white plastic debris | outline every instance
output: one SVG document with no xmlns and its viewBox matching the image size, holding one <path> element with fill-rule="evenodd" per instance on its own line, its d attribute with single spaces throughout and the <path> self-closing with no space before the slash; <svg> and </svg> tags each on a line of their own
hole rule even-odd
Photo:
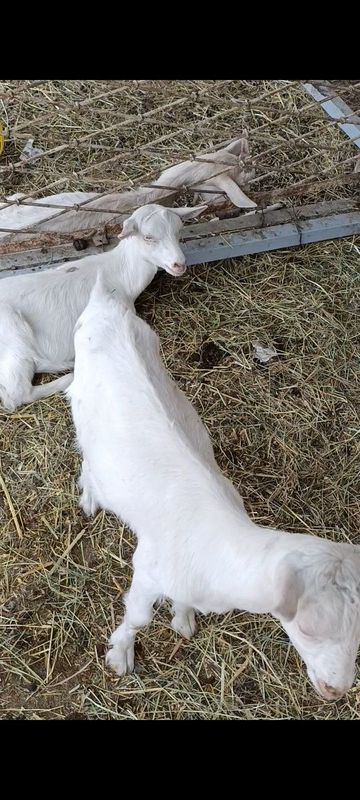
<svg viewBox="0 0 360 800">
<path fill-rule="evenodd" d="M 252 342 L 254 349 L 254 355 L 260 362 L 264 364 L 270 361 L 270 360 L 278 355 L 277 350 L 273 347 L 263 347 L 260 343 L 256 341 L 257 342 Z"/>
<path fill-rule="evenodd" d="M 26 144 L 20 156 L 20 160 L 25 161 L 25 162 L 36 157 L 41 156 L 44 152 L 44 150 L 40 148 L 33 148 L 34 139 L 29 139 Z"/>
</svg>

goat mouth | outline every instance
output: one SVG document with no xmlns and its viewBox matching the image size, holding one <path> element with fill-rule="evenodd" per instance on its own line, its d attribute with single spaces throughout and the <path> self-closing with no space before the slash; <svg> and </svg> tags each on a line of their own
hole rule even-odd
<svg viewBox="0 0 360 800">
<path fill-rule="evenodd" d="M 167 271 L 172 275 L 176 276 L 180 276 L 184 274 L 186 270 L 186 265 L 180 265 L 176 264 L 171 267 L 168 267 Z"/>
</svg>

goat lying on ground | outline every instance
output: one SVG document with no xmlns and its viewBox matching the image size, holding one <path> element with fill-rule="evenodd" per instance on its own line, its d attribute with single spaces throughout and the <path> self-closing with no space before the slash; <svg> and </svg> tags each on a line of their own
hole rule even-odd
<svg viewBox="0 0 360 800">
<path fill-rule="evenodd" d="M 356 656 L 360 638 L 360 551 L 354 546 L 330 542 L 314 536 L 264 529 L 251 521 L 235 488 L 221 473 L 215 461 L 211 441 L 197 413 L 166 372 L 160 359 L 158 338 L 109 284 L 103 287 L 99 277 L 89 303 L 75 327 L 75 378 L 68 392 L 79 445 L 83 458 L 80 485 L 82 489 L 81 505 L 86 514 L 93 514 L 99 506 L 113 512 L 134 530 L 139 542 L 133 559 L 134 577 L 126 599 L 124 620 L 111 636 L 107 662 L 120 676 L 134 667 L 134 643 L 137 630 L 151 621 L 154 601 L 165 596 L 174 601 L 172 627 L 187 638 L 195 632 L 195 611 L 222 613 L 235 609 L 271 614 L 279 620 L 306 664 L 311 682 L 325 699 L 337 699 L 352 686 Z"/>
<path fill-rule="evenodd" d="M 125 221 L 119 244 L 109 252 L 84 257 L 81 261 L 69 262 L 59 267 L 34 274 L 4 278 L 0 283 L 0 400 L 7 410 L 13 410 L 18 406 L 65 389 L 72 381 L 72 372 L 49 383 L 37 386 L 32 385 L 33 375 L 38 372 L 61 372 L 72 368 L 74 359 L 73 329 L 77 319 L 87 304 L 98 270 L 109 277 L 114 287 L 121 288 L 128 301 L 132 303 L 152 280 L 158 268 L 164 269 L 172 275 L 181 275 L 185 270 L 185 257 L 179 245 L 179 237 L 183 219 L 196 217 L 206 206 L 188 208 L 168 209 L 155 205 L 147 205 L 137 210 Z"/>
<path fill-rule="evenodd" d="M 110 221 L 114 222 L 116 215 L 126 214 L 135 207 L 151 203 L 172 202 L 173 194 L 162 186 L 180 188 L 191 185 L 195 190 L 195 184 L 201 200 L 215 208 L 227 198 L 236 206 L 242 208 L 255 208 L 257 204 L 246 196 L 240 187 L 245 186 L 256 174 L 249 157 L 249 144 L 247 132 L 244 131 L 241 138 L 236 139 L 220 150 L 204 154 L 197 160 L 189 160 L 175 165 L 163 171 L 153 183 L 154 188 L 140 187 L 120 193 L 113 193 L 103 196 L 93 192 L 62 193 L 46 197 L 36 201 L 23 194 L 18 193 L 7 198 L 9 202 L 27 197 L 25 204 L 14 205 L 0 204 L 0 228 L 12 229 L 14 233 L 0 231 L 0 239 L 10 239 L 14 241 L 28 241 L 28 237 L 14 231 L 26 227 L 34 227 L 40 231 L 64 233 L 77 231 L 79 235 L 94 228 L 100 228 Z M 79 209 L 62 214 L 57 205 L 73 206 L 79 204 Z M 104 209 L 114 210 L 114 216 L 104 212 Z M 38 205 L 25 205 L 29 201 Z M 214 191 L 214 194 L 205 192 L 203 190 Z M 100 209 L 96 214 L 90 210 Z M 53 204 L 54 208 L 46 207 Z"/>
</svg>

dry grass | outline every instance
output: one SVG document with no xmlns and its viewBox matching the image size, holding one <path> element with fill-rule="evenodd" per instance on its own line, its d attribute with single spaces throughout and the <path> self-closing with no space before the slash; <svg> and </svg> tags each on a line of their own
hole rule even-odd
<svg viewBox="0 0 360 800">
<path fill-rule="evenodd" d="M 68 149 L 45 157 L 15 172 L 0 173 L 3 196 L 17 191 L 32 192 L 39 196 L 50 192 L 46 188 L 52 182 L 61 181 L 52 191 L 78 190 L 99 191 L 115 188 L 126 188 L 146 182 L 151 177 L 157 177 L 164 168 L 239 135 L 244 127 L 249 130 L 252 152 L 255 156 L 274 147 L 278 148 L 263 156 L 256 164 L 256 181 L 251 186 L 252 192 L 284 187 L 327 170 L 325 177 L 335 178 L 337 174 L 354 171 L 354 164 L 341 165 L 343 161 L 354 156 L 354 148 L 297 83 L 278 82 L 277 87 L 273 81 L 149 81 L 136 87 L 135 82 L 107 81 L 52 81 L 28 90 L 26 81 L 19 85 L 11 98 L 0 102 L 0 122 L 9 129 L 9 138 L 0 159 L 0 167 L 17 162 L 27 139 L 34 138 L 34 146 L 47 150 L 64 145 L 73 145 Z M 319 200 L 348 196 L 350 189 L 337 187 L 321 193 Z M 101 97 L 80 110 L 66 105 L 86 101 L 115 88 L 121 89 L 120 93 Z M 152 113 L 163 105 L 170 106 L 156 114 L 124 124 L 125 116 Z M 15 82 L 1 82 L 0 91 L 5 94 L 14 89 Z M 145 151 L 140 148 L 163 136 L 168 137 Z M 344 97 L 351 103 L 353 89 L 346 87 Z M 315 181 L 310 195 L 318 196 L 318 189 Z M 87 141 L 78 143 L 85 136 Z"/>
<path fill-rule="evenodd" d="M 106 639 L 121 615 L 121 595 L 130 583 L 133 535 L 111 516 L 102 513 L 89 523 L 78 508 L 79 459 L 73 447 L 73 431 L 67 404 L 60 396 L 23 408 L 12 416 L 0 411 L 0 567 L 1 571 L 0 716 L 37 719 L 82 717 L 108 719 L 359 718 L 360 683 L 336 706 L 317 699 L 307 679 L 303 665 L 279 625 L 268 617 L 237 613 L 200 619 L 198 633 L 192 642 L 185 642 L 172 631 L 167 607 L 158 608 L 153 624 L 138 637 L 136 674 L 120 680 L 103 669 Z M 262 524 L 321 535 L 341 541 L 359 542 L 359 241 L 346 240 L 193 268 L 179 281 L 160 275 L 141 299 L 138 311 L 159 331 L 166 365 L 199 411 L 210 432 L 221 467 L 240 489 L 250 515 Z M 49 181 L 65 177 L 64 189 L 102 189 L 130 181 L 138 182 L 197 149 L 236 135 L 245 124 L 251 132 L 290 109 L 294 114 L 286 124 L 251 134 L 255 154 L 277 141 L 283 148 L 261 165 L 261 173 L 288 163 L 291 171 L 262 181 L 256 188 L 270 188 L 303 178 L 325 165 L 341 170 L 341 160 L 354 154 L 334 127 L 326 127 L 320 111 L 296 114 L 310 99 L 295 87 L 284 87 L 281 92 L 214 121 L 211 115 L 225 108 L 230 96 L 253 97 L 274 87 L 268 82 L 236 82 L 221 91 L 209 86 L 207 98 L 189 99 L 190 84 L 170 81 L 142 90 L 129 87 L 118 99 L 99 101 L 90 113 L 65 112 L 36 127 L 30 117 L 49 111 L 48 97 L 73 99 L 101 91 L 100 82 L 55 82 L 14 98 L 0 116 L 12 124 L 30 121 L 2 155 L 0 163 L 17 158 L 28 136 L 35 135 L 35 146 L 49 147 L 94 129 L 94 139 L 85 147 L 46 160 L 7 179 L 4 192 L 42 190 Z M 188 102 L 149 125 L 139 123 L 107 135 L 99 133 L 103 121 L 130 113 L 142 103 L 143 110 L 186 95 Z M 188 126 L 186 131 L 145 156 L 134 155 L 97 171 L 96 165 L 105 155 L 93 146 L 108 147 L 110 157 L 118 146 L 134 147 L 172 130 L 171 126 Z M 275 345 L 280 355 L 264 367 L 254 362 L 252 341 Z M 302 148 L 291 147 L 293 137 L 313 126 L 317 131 Z M 291 164 L 309 152 L 313 160 L 291 170 Z M 344 196 L 334 189 L 328 196 Z M 202 125 L 190 129 L 198 118 Z"/>
<path fill-rule="evenodd" d="M 67 718 L 74 714 L 106 719 L 147 718 L 359 718 L 360 684 L 338 705 L 327 704 L 316 698 L 301 663 L 281 628 L 267 617 L 239 613 L 201 618 L 197 636 L 188 644 L 171 631 L 168 609 L 158 609 L 153 624 L 138 637 L 137 674 L 120 680 L 105 671 L 103 657 L 106 639 L 121 614 L 121 595 L 131 578 L 132 536 L 115 518 L 101 513 L 89 524 L 77 508 L 78 457 L 73 448 L 73 429 L 65 401 L 58 396 L 23 409 L 11 417 L 0 414 L 1 472 L 13 507 L 1 496 L 3 607 L 1 647 L 1 715 L 34 718 Z M 359 542 L 359 247 L 350 240 L 195 268 L 180 280 L 160 276 L 142 298 L 139 311 L 159 332 L 167 366 L 198 409 L 211 434 L 220 465 L 241 490 L 251 516 L 263 524 L 316 534 L 341 541 Z M 281 355 L 263 368 L 254 361 L 251 342 L 273 343 Z M 21 531 L 16 531 L 14 513 Z"/>
</svg>

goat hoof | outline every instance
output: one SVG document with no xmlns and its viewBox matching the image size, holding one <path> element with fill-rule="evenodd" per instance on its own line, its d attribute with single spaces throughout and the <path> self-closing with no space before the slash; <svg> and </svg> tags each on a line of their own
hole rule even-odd
<svg viewBox="0 0 360 800">
<path fill-rule="evenodd" d="M 86 516 L 89 517 L 93 516 L 96 512 L 98 507 L 95 500 L 89 492 L 83 490 L 79 503 L 80 507 Z"/>
<path fill-rule="evenodd" d="M 115 644 L 108 652 L 106 656 L 106 665 L 110 667 L 117 675 L 122 676 L 134 670 L 134 645 L 132 644 L 127 646 L 119 644 Z"/>
<path fill-rule="evenodd" d="M 11 398 L 7 393 L 3 393 L 0 397 L 0 409 L 2 406 L 3 410 L 4 410 L 10 413 L 14 412 L 18 407 L 21 403 L 15 400 L 11 399 Z"/>
<path fill-rule="evenodd" d="M 191 639 L 194 634 L 196 630 L 196 626 L 195 615 L 193 611 L 191 611 L 184 615 L 182 614 L 175 615 L 172 621 L 171 625 L 174 631 L 178 633 L 182 636 L 187 639 Z"/>
</svg>

